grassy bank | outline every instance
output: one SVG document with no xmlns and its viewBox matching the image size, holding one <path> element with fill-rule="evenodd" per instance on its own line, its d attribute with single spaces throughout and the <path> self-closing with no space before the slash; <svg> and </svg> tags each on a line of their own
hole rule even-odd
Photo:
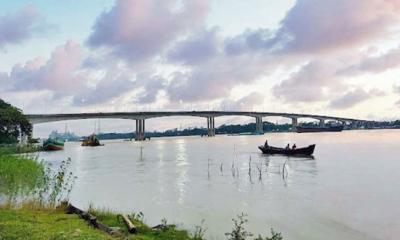
<svg viewBox="0 0 400 240">
<path fill-rule="evenodd" d="M 165 225 L 165 227 L 157 230 L 152 229 L 141 221 L 139 219 L 131 218 L 138 230 L 137 234 L 133 235 L 129 233 L 125 225 L 119 216 L 114 213 L 95 210 L 91 210 L 91 214 L 96 214 L 97 220 L 108 226 L 119 229 L 119 234 L 115 235 L 107 234 L 90 226 L 83 220 L 74 214 L 66 214 L 65 209 L 61 208 L 54 209 L 50 208 L 34 207 L 30 204 L 23 204 L 17 208 L 7 207 L 0 207 L 0 239 L 4 240 L 35 239 L 33 240 L 62 239 L 83 239 L 87 240 L 92 239 L 116 239 L 149 240 L 168 239 L 185 240 L 194 239 L 185 230 L 177 230 L 174 225 Z"/>
<path fill-rule="evenodd" d="M 0 145 L 0 151 L 3 153 L 12 153 L 17 154 L 28 153 L 32 153 L 40 151 L 42 151 L 42 147 L 40 145 L 28 144 L 30 145 L 18 144 L 7 144 L 5 145 Z"/>
<path fill-rule="evenodd" d="M 100 239 L 114 239 L 114 238 L 89 226 L 82 220 L 78 216 L 65 214 L 62 210 L 48 209 L 34 209 L 22 207 L 16 209 L 2 206 L 4 207 L 0 207 L 0 239 L 5 240 L 21 240 L 25 239 L 40 240 L 51 239 L 55 240 L 68 239 Z"/>
</svg>

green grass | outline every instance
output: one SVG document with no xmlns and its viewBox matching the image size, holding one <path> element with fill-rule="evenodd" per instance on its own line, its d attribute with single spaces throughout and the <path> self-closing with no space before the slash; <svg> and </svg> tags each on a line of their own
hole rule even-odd
<svg viewBox="0 0 400 240">
<path fill-rule="evenodd" d="M 45 171 L 45 167 L 43 163 L 37 161 L 30 156 L 24 155 L 16 155 L 9 151 L 8 150 L 0 149 L 0 194 L 3 195 L 12 200 L 13 198 L 25 195 L 30 193 L 39 187 L 44 184 Z"/>
<path fill-rule="evenodd" d="M 182 240 L 187 240 L 192 239 L 189 233 L 185 230 L 177 229 L 175 225 L 166 225 L 163 230 L 154 230 L 150 227 L 143 223 L 143 221 L 138 217 L 131 214 L 129 217 L 134 225 L 136 226 L 138 231 L 136 235 L 130 235 L 121 217 L 117 214 L 111 211 L 107 210 L 96 210 L 90 209 L 89 211 L 92 215 L 96 216 L 99 221 L 108 226 L 117 227 L 121 228 L 125 236 L 128 236 L 128 239 L 137 240 L 163 240 L 167 239 Z"/>
<path fill-rule="evenodd" d="M 27 153 L 32 153 L 40 151 L 42 151 L 42 147 L 38 145 L 28 144 L 29 145 L 13 144 L 7 144 L 5 145 L 0 145 L 0 151 L 4 153 L 12 153 L 16 154 Z"/>
<path fill-rule="evenodd" d="M 192 239 L 186 230 L 179 230 L 173 225 L 167 225 L 164 230 L 153 230 L 137 218 L 132 221 L 139 231 L 136 235 L 129 234 L 125 225 L 119 215 L 108 211 L 90 210 L 90 213 L 96 216 L 99 221 L 110 227 L 119 227 L 123 234 L 119 236 L 113 236 L 102 232 L 89 226 L 85 221 L 81 219 L 75 214 L 65 214 L 65 210 L 60 208 L 55 209 L 39 207 L 33 202 L 23 204 L 17 208 L 9 207 L 4 206 L 0 207 L 0 240 L 17 240 L 21 239 L 44 240 L 51 239 L 55 240 L 68 239 L 83 239 L 87 240 L 94 239 L 115 239 L 138 240 L 157 240 L 161 239 L 186 240 Z"/>
<path fill-rule="evenodd" d="M 17 240 L 21 239 L 42 240 L 54 240 L 73 239 L 98 240 L 117 239 L 88 226 L 87 224 L 76 215 L 72 214 L 66 214 L 61 210 L 43 209 L 39 210 L 29 209 L 15 209 L 0 207 L 0 240 Z"/>
</svg>

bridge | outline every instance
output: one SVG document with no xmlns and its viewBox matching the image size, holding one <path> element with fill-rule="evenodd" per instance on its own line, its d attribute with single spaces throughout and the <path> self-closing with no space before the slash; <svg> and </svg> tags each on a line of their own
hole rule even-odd
<svg viewBox="0 0 400 240">
<path fill-rule="evenodd" d="M 339 122 L 345 126 L 349 126 L 352 128 L 357 128 L 362 126 L 366 126 L 373 122 L 359 119 L 336 117 L 333 116 L 306 114 L 290 113 L 264 112 L 236 111 L 161 111 L 159 112 L 111 112 L 105 113 L 101 112 L 97 113 L 79 113 L 57 114 L 27 114 L 26 116 L 32 124 L 36 124 L 59 121 L 87 119 L 123 119 L 136 120 L 136 130 L 135 138 L 137 141 L 141 141 L 145 139 L 145 119 L 175 116 L 184 116 L 201 117 L 207 119 L 207 133 L 209 137 L 215 136 L 215 118 L 223 116 L 246 116 L 255 118 L 257 133 L 263 133 L 263 117 L 282 117 L 291 119 L 292 125 L 292 130 L 295 131 L 298 124 L 298 118 L 310 118 L 318 120 L 320 126 L 325 126 L 325 121 L 330 120 Z"/>
</svg>

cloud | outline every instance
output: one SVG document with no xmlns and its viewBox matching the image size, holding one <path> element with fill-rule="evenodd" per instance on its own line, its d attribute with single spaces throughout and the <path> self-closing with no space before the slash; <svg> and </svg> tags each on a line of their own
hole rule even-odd
<svg viewBox="0 0 400 240">
<path fill-rule="evenodd" d="M 393 86 L 393 92 L 398 95 L 400 96 L 400 85 L 397 85 Z M 400 107 L 400 98 L 395 104 L 396 106 Z"/>
<path fill-rule="evenodd" d="M 332 50 L 362 45 L 368 41 L 384 37 L 390 33 L 392 27 L 398 24 L 400 6 L 398 0 L 366 0 L 362 1 L 356 0 L 327 0 L 323 1 L 313 0 L 304 0 L 296 2 L 295 6 L 290 10 L 285 18 L 282 22 L 282 28 L 278 31 L 277 38 L 281 41 L 287 41 L 286 51 L 312 52 L 319 51 Z"/>
<path fill-rule="evenodd" d="M 103 47 L 110 49 L 111 53 L 130 62 L 134 62 L 143 61 L 160 54 L 164 49 L 181 35 L 193 30 L 202 25 L 209 10 L 209 4 L 207 0 L 196 0 L 179 2 L 183 6 L 179 6 L 178 2 L 174 0 L 157 1 L 155 0 L 118 0 L 114 6 L 110 10 L 103 13 L 99 16 L 93 28 L 93 32 L 89 37 L 87 42 L 89 47 L 93 49 Z"/>
<path fill-rule="evenodd" d="M 108 101 L 112 100 L 128 92 L 133 90 L 135 77 L 134 78 L 134 74 L 129 71 L 119 70 L 121 69 L 110 68 L 106 73 L 95 86 L 83 89 L 75 94 L 73 98 L 73 105 L 78 106 L 85 106 L 104 103 Z"/>
<path fill-rule="evenodd" d="M 343 71 L 343 74 L 358 74 L 367 72 L 368 73 L 378 73 L 383 72 L 389 69 L 395 68 L 399 66 L 400 66 L 400 47 L 394 49 L 392 49 L 385 53 L 379 56 L 363 58 L 358 64 L 348 67 L 347 69 Z"/>
<path fill-rule="evenodd" d="M 9 84 L 12 86 L 12 90 L 18 91 L 31 90 L 51 90 L 61 95 L 73 92 L 73 91 L 82 87 L 85 83 L 83 75 L 79 72 L 81 63 L 83 59 L 83 51 L 80 45 L 72 41 L 68 41 L 63 45 L 56 48 L 47 62 L 40 58 L 33 59 L 25 63 L 24 65 L 20 64 L 14 65 L 8 77 Z"/>
<path fill-rule="evenodd" d="M 399 93 L 400 95 L 400 85 L 396 85 L 392 87 L 394 88 L 393 89 L 394 93 Z"/>
<path fill-rule="evenodd" d="M 135 85 L 138 87 L 141 87 L 141 90 L 135 98 L 133 102 L 143 104 L 150 104 L 155 102 L 159 92 L 165 88 L 165 79 L 164 79 L 160 76 L 153 76 L 149 77 L 144 74 L 138 74 L 138 79 Z"/>
<path fill-rule="evenodd" d="M 280 103 L 323 103 L 335 108 L 347 108 L 365 100 L 366 95 L 377 96 L 373 93 L 348 84 L 345 80 L 360 72 L 374 73 L 399 66 L 399 49 L 394 49 L 381 56 L 369 57 L 359 52 L 362 47 L 367 47 L 376 40 L 386 40 L 400 19 L 396 13 L 400 11 L 399 0 L 328 0 L 324 1 L 310 0 L 297 1 L 276 29 L 259 28 L 246 30 L 240 34 L 224 37 L 220 27 L 206 25 L 206 17 L 209 11 L 209 0 L 180 1 L 176 0 L 117 0 L 113 6 L 99 15 L 85 44 L 91 52 L 86 56 L 81 46 L 73 42 L 57 47 L 48 61 L 39 58 L 14 66 L 10 73 L 0 73 L 0 84 L 3 91 L 50 90 L 55 97 L 70 97 L 72 106 L 84 106 L 119 101 L 126 103 L 150 104 L 161 102 L 168 104 L 181 103 L 192 103 L 205 104 L 210 101 L 229 103 L 239 108 L 262 100 L 262 95 L 256 92 L 238 100 L 231 100 L 233 89 L 260 83 L 266 88 L 271 87 L 272 82 L 257 83 L 268 74 L 281 78 L 266 95 L 272 93 Z M 3 82 L 13 83 L 4 87 Z M 333 102 L 329 100 L 338 96 Z"/>
<path fill-rule="evenodd" d="M 175 101 L 199 102 L 213 100 L 228 96 L 233 88 L 241 84 L 250 84 L 255 81 L 258 77 L 268 72 L 271 68 L 270 58 L 268 57 L 260 58 L 252 56 L 235 56 L 231 57 L 220 54 L 206 62 L 193 66 L 187 71 L 177 71 L 172 74 L 166 87 L 166 91 L 169 96 L 170 100 Z"/>
<path fill-rule="evenodd" d="M 383 91 L 376 89 L 372 89 L 368 91 L 363 90 L 365 89 L 358 88 L 357 89 L 349 91 L 344 94 L 340 97 L 330 102 L 329 107 L 335 109 L 347 109 L 355 106 L 361 103 L 374 97 L 381 96 L 385 94 Z"/>
<path fill-rule="evenodd" d="M 0 48 L 10 44 L 18 44 L 30 38 L 35 31 L 38 30 L 38 26 L 40 18 L 38 11 L 32 6 L 29 6 L 22 8 L 16 12 L 17 13 L 1 16 L 0 17 Z"/>
<path fill-rule="evenodd" d="M 156 101 L 160 91 L 164 91 L 171 102 L 202 102 L 223 98 L 229 96 L 233 88 L 241 84 L 246 85 L 250 84 L 279 65 L 289 69 L 296 65 L 305 64 L 302 68 L 272 88 L 272 93 L 284 102 L 312 102 L 327 101 L 333 96 L 347 88 L 338 72 L 355 63 L 340 55 L 319 56 L 320 52 L 330 51 L 358 47 L 368 42 L 390 34 L 390 28 L 400 19 L 395 13 L 400 6 L 396 1 L 390 0 L 381 3 L 377 0 L 358 1 L 354 0 L 333 0 L 321 1 L 311 0 L 297 1 L 276 30 L 261 28 L 254 30 L 247 30 L 241 34 L 224 39 L 220 36 L 218 27 L 207 29 L 204 21 L 209 9 L 208 1 L 200 1 L 184 2 L 180 5 L 173 0 L 159 2 L 139 0 L 117 1 L 113 7 L 99 16 L 87 43 L 92 49 L 105 48 L 115 57 L 134 63 L 140 62 L 152 65 L 162 63 L 178 69 L 166 76 L 144 76 L 134 84 L 134 88 L 140 92 L 134 102 L 149 103 Z M 89 60 L 84 65 L 95 66 L 99 63 Z M 339 11 L 342 17 L 337 18 Z M 156 61 L 148 61 L 157 57 Z"/>
<path fill-rule="evenodd" d="M 319 60 L 312 61 L 302 66 L 299 71 L 293 73 L 286 79 L 272 87 L 272 91 L 275 96 L 283 101 L 291 103 L 302 102 L 310 102 L 323 101 L 328 99 L 331 92 L 342 88 L 342 84 L 339 78 L 336 77 L 336 73 L 341 66 L 340 61 L 321 59 Z"/>
<path fill-rule="evenodd" d="M 192 34 L 192 35 L 184 40 L 177 43 L 168 54 L 167 58 L 171 61 L 176 62 L 180 62 L 188 64 L 194 64 L 208 60 L 218 54 L 219 42 L 218 31 L 220 30 L 217 28 L 213 28 L 210 30 L 202 30 Z"/>
<path fill-rule="evenodd" d="M 277 44 L 273 37 L 274 37 L 273 32 L 267 29 L 261 29 L 254 30 L 246 30 L 244 33 L 225 39 L 225 44 L 224 48 L 225 52 L 229 55 L 234 55 L 241 54 L 254 51 L 267 50 L 273 50 L 274 45 Z"/>
<path fill-rule="evenodd" d="M 220 103 L 220 109 L 225 109 L 225 107 L 228 109 L 238 111 L 248 111 L 252 109 L 255 107 L 262 105 L 265 98 L 266 97 L 262 94 L 258 92 L 251 92 L 251 93 L 237 100 L 226 99 Z"/>
<path fill-rule="evenodd" d="M 371 41 L 384 38 L 393 32 L 393 27 L 397 26 L 400 19 L 400 5 L 398 0 L 366 0 L 362 1 L 356 0 L 327 0 L 323 1 L 315 0 L 302 0 L 296 2 L 281 22 L 280 27 L 276 30 L 262 28 L 255 30 L 248 30 L 244 33 L 227 40 L 225 49 L 228 53 L 235 54 L 242 53 L 249 50 L 268 50 L 280 53 L 291 54 L 310 54 L 340 50 L 359 47 Z"/>
</svg>

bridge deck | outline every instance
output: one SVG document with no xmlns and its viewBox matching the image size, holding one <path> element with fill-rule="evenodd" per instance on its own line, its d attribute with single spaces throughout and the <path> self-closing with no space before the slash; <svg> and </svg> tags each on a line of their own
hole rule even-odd
<svg viewBox="0 0 400 240">
<path fill-rule="evenodd" d="M 274 116 L 294 119 L 295 118 L 313 118 L 319 120 L 332 120 L 353 122 L 358 121 L 366 122 L 366 120 L 320 115 L 308 114 L 288 113 L 266 112 L 235 111 L 164 111 L 166 112 L 159 111 L 157 112 L 111 112 L 105 113 L 101 112 L 95 113 L 77 113 L 55 114 L 27 114 L 28 119 L 34 124 L 39 123 L 58 121 L 86 119 L 101 118 L 109 118 L 130 119 L 135 120 L 140 119 L 144 119 L 173 116 L 186 116 L 205 117 L 238 116 L 261 117 L 270 117 Z"/>
</svg>

